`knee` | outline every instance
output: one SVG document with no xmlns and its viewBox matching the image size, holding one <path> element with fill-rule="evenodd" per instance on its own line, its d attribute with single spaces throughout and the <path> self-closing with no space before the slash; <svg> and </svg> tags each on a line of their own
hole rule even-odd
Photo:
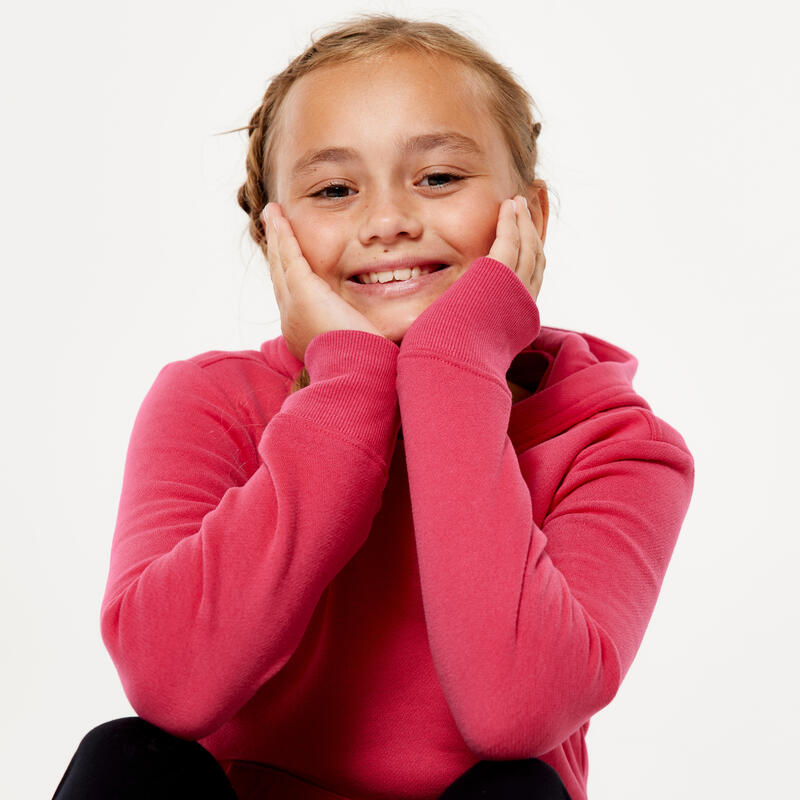
<svg viewBox="0 0 800 800">
<path fill-rule="evenodd" d="M 84 736 L 57 789 L 53 800 L 107 800 L 111 798 L 129 798 L 222 797 L 236 799 L 224 773 L 214 756 L 197 742 L 181 739 L 138 717 L 125 717 L 105 722 L 93 728 Z"/>
<path fill-rule="evenodd" d="M 474 798 L 489 796 L 526 796 L 543 800 L 569 800 L 569 796 L 556 770 L 548 764 L 536 758 L 518 760 L 500 761 L 483 760 L 476 763 L 445 790 L 438 800 L 470 800 Z"/>
<path fill-rule="evenodd" d="M 98 756 L 112 752 L 118 754 L 135 750 L 142 747 L 146 749 L 156 749 L 166 743 L 177 743 L 181 741 L 154 725 L 139 717 L 124 717 L 105 722 L 91 729 L 82 739 L 79 748 L 83 754 L 88 751 Z"/>
<path fill-rule="evenodd" d="M 156 728 L 152 724 L 137 716 L 131 716 L 129 717 L 119 718 L 102 723 L 93 728 L 86 734 L 85 738 L 90 740 L 99 739 L 103 739 L 114 736 L 123 735 L 145 731 L 151 728 Z"/>
</svg>

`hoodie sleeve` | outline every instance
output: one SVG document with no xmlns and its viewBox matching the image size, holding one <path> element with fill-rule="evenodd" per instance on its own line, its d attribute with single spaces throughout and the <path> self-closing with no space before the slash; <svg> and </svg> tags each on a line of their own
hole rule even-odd
<svg viewBox="0 0 800 800">
<path fill-rule="evenodd" d="M 399 425 L 395 384 L 398 346 L 387 339 L 362 331 L 336 330 L 317 335 L 305 352 L 310 385 L 286 397 L 259 437 L 256 453 L 241 414 L 229 398 L 241 386 L 223 387 L 210 377 L 209 369 L 191 361 L 172 362 L 162 369 L 139 410 L 130 439 L 107 584 L 101 610 L 101 635 L 120 675 L 126 694 L 137 714 L 179 737 L 201 739 L 226 722 L 289 660 L 300 641 L 323 590 L 364 543 L 380 505 Z M 275 408 L 285 393 L 284 382 L 275 380 Z"/>
<path fill-rule="evenodd" d="M 541 527 L 533 520 L 532 497 L 537 490 L 535 473 L 526 480 L 508 433 L 512 397 L 504 376 L 515 355 L 537 337 L 540 327 L 537 305 L 514 272 L 496 260 L 482 257 L 417 318 L 403 338 L 398 363 L 398 391 L 426 624 L 435 667 L 454 720 L 471 751 L 488 760 L 537 757 L 555 748 L 613 698 L 642 640 L 691 496 L 694 464 L 679 434 L 637 408 L 610 417 L 602 439 L 576 455 L 550 503 Z"/>
</svg>

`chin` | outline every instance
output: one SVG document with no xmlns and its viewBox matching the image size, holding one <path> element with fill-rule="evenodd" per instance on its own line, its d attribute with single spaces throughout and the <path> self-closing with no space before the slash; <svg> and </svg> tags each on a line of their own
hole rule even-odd
<svg viewBox="0 0 800 800">
<path fill-rule="evenodd" d="M 387 338 L 399 346 L 401 343 L 411 324 L 410 321 L 407 325 L 401 326 L 393 325 L 395 326 L 377 326 L 383 336 Z"/>
</svg>

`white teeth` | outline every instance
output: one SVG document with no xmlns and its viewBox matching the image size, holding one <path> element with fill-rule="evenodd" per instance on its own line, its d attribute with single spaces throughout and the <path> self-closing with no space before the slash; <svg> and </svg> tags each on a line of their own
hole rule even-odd
<svg viewBox="0 0 800 800">
<path fill-rule="evenodd" d="M 355 277 L 361 283 L 367 284 L 372 283 L 384 283 L 392 281 L 402 281 L 435 271 L 435 267 L 415 267 L 411 268 L 406 268 L 387 271 L 364 273 Z"/>
<path fill-rule="evenodd" d="M 387 282 L 392 279 L 397 280 L 408 280 L 411 276 L 411 268 L 405 268 L 403 269 L 399 269 L 389 272 L 377 273 L 378 279 L 381 282 Z"/>
</svg>

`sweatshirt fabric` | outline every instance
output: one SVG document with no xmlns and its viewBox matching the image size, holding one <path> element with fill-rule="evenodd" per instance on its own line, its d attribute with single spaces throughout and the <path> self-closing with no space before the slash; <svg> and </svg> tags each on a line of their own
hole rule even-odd
<svg viewBox="0 0 800 800">
<path fill-rule="evenodd" d="M 477 761 L 539 757 L 557 770 L 573 800 L 585 800 L 588 765 L 585 739 L 591 716 L 612 701 L 641 643 L 692 495 L 695 464 L 684 440 L 631 387 L 638 361 L 629 352 L 589 334 L 540 325 L 538 307 L 516 273 L 492 258 L 481 258 L 417 317 L 400 344 L 366 331 L 332 330 L 314 337 L 304 354 L 311 385 L 288 393 L 302 365 L 279 335 L 255 351 L 214 351 L 165 365 L 144 399 L 131 434 L 101 616 L 102 636 L 135 713 L 177 736 L 200 741 L 221 762 L 240 797 L 281 789 L 274 797 L 431 800 Z M 513 405 L 506 377 L 533 393 Z"/>
</svg>

